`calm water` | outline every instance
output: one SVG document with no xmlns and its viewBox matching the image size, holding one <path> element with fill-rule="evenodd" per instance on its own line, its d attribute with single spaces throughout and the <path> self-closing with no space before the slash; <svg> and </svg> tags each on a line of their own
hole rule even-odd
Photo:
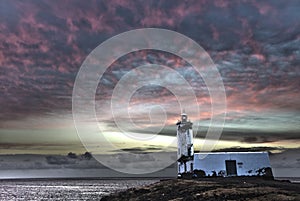
<svg viewBox="0 0 300 201">
<path fill-rule="evenodd" d="M 3 180 L 0 183 L 0 200 L 67 200 L 99 200 L 103 196 L 113 192 L 120 191 L 130 188 L 149 184 L 157 182 L 159 180 L 27 180 L 11 180 L 7 181 Z"/>
</svg>

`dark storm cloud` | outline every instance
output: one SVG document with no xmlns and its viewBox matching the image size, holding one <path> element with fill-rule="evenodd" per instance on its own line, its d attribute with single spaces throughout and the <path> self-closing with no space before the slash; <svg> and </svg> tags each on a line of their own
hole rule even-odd
<svg viewBox="0 0 300 201">
<path fill-rule="evenodd" d="M 0 20 L 1 24 L 5 24 L 11 31 L 15 31 L 15 24 L 17 24 L 19 20 L 20 15 L 18 12 L 18 11 L 13 2 L 2 2 L 0 5 Z"/>
<path fill-rule="evenodd" d="M 217 1 L 191 1 L 187 2 L 179 1 L 92 1 L 88 3 L 81 1 L 63 1 L 59 3 L 47 0 L 22 2 L 13 0 L 8 2 L 0 1 L 0 88 L 1 120 L 24 118 L 29 115 L 37 115 L 60 111 L 70 111 L 72 89 L 76 75 L 82 62 L 91 50 L 110 37 L 122 32 L 136 28 L 153 27 L 158 27 L 170 29 L 186 35 L 197 42 L 208 51 L 220 71 L 226 89 L 228 109 L 228 124 L 239 123 L 256 124 L 266 119 L 255 119 L 251 116 L 254 112 L 263 114 L 267 111 L 284 112 L 292 114 L 288 116 L 277 115 L 276 122 L 289 122 L 289 118 L 296 119 L 299 114 L 300 104 L 299 100 L 300 88 L 300 25 L 299 20 L 300 1 L 254 1 L 237 2 L 221 0 Z M 158 52 L 145 51 L 140 53 L 133 54 L 114 63 L 101 80 L 103 84 L 97 91 L 96 100 L 108 100 L 115 85 L 125 73 L 142 64 L 150 63 L 163 64 L 172 67 L 182 74 L 194 88 L 202 105 L 209 105 L 210 100 L 208 92 L 202 79 L 186 63 L 172 55 L 168 55 Z M 151 102 L 158 98 L 167 100 L 173 96 L 160 88 L 145 89 L 146 95 L 142 95 L 143 91 L 137 93 L 133 104 L 141 103 L 147 99 L 146 94 L 153 95 Z M 297 138 L 297 134 L 275 135 L 274 139 L 263 138 L 260 134 L 248 137 L 238 133 L 242 142 L 266 142 L 271 140 Z M 245 115 L 244 121 L 234 114 Z M 294 131 L 299 131 L 292 121 Z M 225 136 L 230 134 L 225 129 Z"/>
<path fill-rule="evenodd" d="M 65 28 L 67 25 L 66 20 L 58 17 L 54 14 L 51 12 L 54 12 L 48 9 L 47 8 L 47 6 L 44 8 L 47 9 L 47 10 L 46 13 L 44 9 L 36 14 L 35 17 L 37 21 L 43 24 L 47 24 L 47 25 L 56 27 L 58 29 L 65 29 Z"/>
<path fill-rule="evenodd" d="M 227 148 L 215 150 L 212 152 L 250 152 L 254 151 L 255 152 L 268 151 L 268 152 L 272 151 L 276 151 L 280 150 L 281 151 L 285 151 L 281 148 L 275 147 L 252 147 L 248 148 L 236 147 L 230 147 L 232 148 Z"/>
<path fill-rule="evenodd" d="M 150 152 L 161 151 L 163 147 L 158 147 L 151 146 L 143 148 L 137 147 L 129 148 L 119 149 L 115 150 L 115 152 L 119 152 L 121 151 L 133 153 L 139 154 L 140 153 L 145 153 L 145 154 Z"/>
</svg>

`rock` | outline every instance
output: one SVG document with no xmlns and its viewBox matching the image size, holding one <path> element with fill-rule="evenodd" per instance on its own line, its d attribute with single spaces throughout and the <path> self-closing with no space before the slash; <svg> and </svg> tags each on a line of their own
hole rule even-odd
<svg viewBox="0 0 300 201">
<path fill-rule="evenodd" d="M 300 196 L 299 194 L 300 184 L 287 183 L 285 182 L 271 180 L 267 180 L 260 178 L 238 178 L 240 177 L 232 178 L 223 178 L 218 177 L 214 178 L 204 178 L 191 180 L 179 179 L 161 181 L 152 185 L 131 189 L 104 197 L 100 200 L 104 201 L 108 200 L 112 201 L 133 200 L 137 201 L 152 200 L 169 200 L 176 201 L 183 200 L 181 201 L 203 200 L 207 201 L 214 200 L 243 200 L 247 197 L 247 200 L 259 200 L 263 199 L 264 201 L 283 200 L 287 198 L 290 200 L 297 200 Z"/>
</svg>

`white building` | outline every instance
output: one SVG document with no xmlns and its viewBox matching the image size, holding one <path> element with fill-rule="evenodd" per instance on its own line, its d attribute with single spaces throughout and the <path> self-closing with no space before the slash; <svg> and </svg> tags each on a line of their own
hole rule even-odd
<svg viewBox="0 0 300 201">
<path fill-rule="evenodd" d="M 203 172 L 206 176 L 211 175 L 218 176 L 252 176 L 263 175 L 272 176 L 271 166 L 270 164 L 269 157 L 267 152 L 222 152 L 200 153 L 194 153 L 193 146 L 193 138 L 192 123 L 188 119 L 187 115 L 184 112 L 181 116 L 181 120 L 177 124 L 177 129 L 178 155 L 177 159 L 178 163 L 178 174 L 187 173 L 193 173 L 197 170 Z"/>
<path fill-rule="evenodd" d="M 212 175 L 214 170 L 217 175 L 228 176 L 255 176 L 259 174 L 264 174 L 264 168 L 271 168 L 269 157 L 267 152 L 213 152 L 211 153 L 198 153 L 194 155 L 194 170 L 202 170 L 208 175 Z"/>
</svg>

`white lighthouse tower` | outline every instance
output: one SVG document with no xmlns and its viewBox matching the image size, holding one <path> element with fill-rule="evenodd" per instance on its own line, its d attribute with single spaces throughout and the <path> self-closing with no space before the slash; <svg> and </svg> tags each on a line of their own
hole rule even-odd
<svg viewBox="0 0 300 201">
<path fill-rule="evenodd" d="M 181 121 L 178 121 L 176 125 L 177 125 L 177 136 L 178 150 L 177 154 L 178 168 L 178 172 L 179 174 L 184 173 L 193 172 L 194 158 L 193 138 L 192 123 L 188 118 L 187 114 L 183 112 L 181 115 Z"/>
</svg>

